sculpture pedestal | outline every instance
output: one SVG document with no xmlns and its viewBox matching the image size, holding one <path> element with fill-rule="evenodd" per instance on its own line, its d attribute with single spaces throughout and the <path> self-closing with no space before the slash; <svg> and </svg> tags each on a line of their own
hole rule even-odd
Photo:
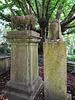
<svg viewBox="0 0 75 100">
<path fill-rule="evenodd" d="M 66 58 L 66 42 L 62 41 L 58 41 L 60 42 L 52 42 L 44 43 L 44 92 L 45 100 L 67 100 L 67 73 Z"/>
<path fill-rule="evenodd" d="M 6 85 L 5 89 L 4 90 L 4 96 L 8 98 L 10 100 L 36 100 L 37 98 L 38 93 L 39 93 L 42 88 L 43 83 L 41 79 L 38 75 L 38 43 L 39 43 L 41 38 L 40 38 L 39 34 L 33 31 L 28 31 L 29 30 L 25 31 L 14 31 L 14 32 L 12 31 L 7 33 L 8 35 L 6 36 L 7 40 L 11 43 L 11 65 L 10 80 Z"/>
</svg>

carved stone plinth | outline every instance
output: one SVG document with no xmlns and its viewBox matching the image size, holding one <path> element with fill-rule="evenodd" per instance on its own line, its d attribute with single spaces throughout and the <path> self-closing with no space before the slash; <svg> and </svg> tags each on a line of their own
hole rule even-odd
<svg viewBox="0 0 75 100">
<path fill-rule="evenodd" d="M 40 39 L 40 35 L 36 32 L 27 30 L 28 31 L 11 31 L 7 33 L 7 36 L 5 36 L 7 39 L 11 44 L 11 65 L 10 80 L 6 85 L 5 89 L 4 90 L 4 96 L 8 98 L 10 100 L 36 100 L 38 95 L 38 94 L 42 88 L 43 87 L 43 83 L 41 79 L 38 75 L 38 42 L 39 44 L 41 37 Z"/>
</svg>

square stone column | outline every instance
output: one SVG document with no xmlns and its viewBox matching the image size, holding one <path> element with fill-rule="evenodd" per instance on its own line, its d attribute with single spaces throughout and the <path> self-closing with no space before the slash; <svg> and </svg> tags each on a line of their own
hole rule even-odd
<svg viewBox="0 0 75 100">
<path fill-rule="evenodd" d="M 66 57 L 66 42 L 62 41 L 58 41 L 60 42 L 51 42 L 45 43 L 43 44 L 44 48 L 44 92 L 45 100 L 67 100 L 67 72 Z"/>
<path fill-rule="evenodd" d="M 7 33 L 7 36 L 5 36 L 7 39 L 11 44 L 11 65 L 10 76 L 10 80 L 6 85 L 5 89 L 4 90 L 4 96 L 8 98 L 10 100 L 36 100 L 38 95 L 38 94 L 42 88 L 43 87 L 43 83 L 41 79 L 38 75 L 38 43 L 39 43 L 41 38 L 39 34 L 39 33 L 33 31 L 25 30 L 23 31 L 11 31 Z"/>
</svg>

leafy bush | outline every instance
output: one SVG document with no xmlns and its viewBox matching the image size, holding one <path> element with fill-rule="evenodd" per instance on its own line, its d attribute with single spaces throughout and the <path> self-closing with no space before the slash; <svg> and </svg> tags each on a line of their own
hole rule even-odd
<svg viewBox="0 0 75 100">
<path fill-rule="evenodd" d="M 4 50 L 5 51 L 3 47 L 0 47 L 0 53 L 4 54 Z"/>
<path fill-rule="evenodd" d="M 12 51 L 10 50 L 12 49 L 8 48 L 6 49 L 7 53 L 10 53 Z"/>
<path fill-rule="evenodd" d="M 67 58 L 67 60 L 70 61 L 75 61 L 75 54 L 73 55 L 69 55 L 68 53 Z"/>
<path fill-rule="evenodd" d="M 0 47 L 0 54 L 4 54 L 12 52 L 11 51 L 11 49 L 10 48 L 6 48 L 6 50 L 4 47 Z"/>
</svg>

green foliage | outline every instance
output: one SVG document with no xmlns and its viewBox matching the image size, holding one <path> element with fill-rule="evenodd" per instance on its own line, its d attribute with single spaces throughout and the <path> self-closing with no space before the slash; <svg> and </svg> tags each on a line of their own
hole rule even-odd
<svg viewBox="0 0 75 100">
<path fill-rule="evenodd" d="M 40 17 L 39 19 L 39 23 L 41 28 L 46 26 L 47 21 L 46 18 L 44 18 Z"/>
<path fill-rule="evenodd" d="M 3 54 L 4 54 L 4 50 L 5 51 L 3 47 L 0 47 L 0 53 Z"/>
<path fill-rule="evenodd" d="M 41 26 L 36 28 L 40 28 L 41 31 L 41 34 L 44 34 L 47 33 L 48 30 L 46 30 L 48 28 L 48 24 L 50 24 L 53 19 L 56 18 L 56 15 L 57 15 L 57 11 L 59 14 L 61 14 L 60 19 L 61 20 L 61 24 L 62 24 L 62 20 L 65 19 L 65 21 L 64 22 L 66 22 L 68 20 L 68 18 L 65 19 L 65 17 L 67 17 L 70 12 L 71 11 L 72 7 L 75 4 L 75 0 L 63 0 L 63 1 L 62 0 L 6 0 L 7 1 L 7 3 L 5 2 L 5 0 L 0 0 L 0 19 L 2 19 L 2 20 L 6 20 L 7 22 L 9 22 L 6 26 L 5 28 L 7 28 L 7 26 L 11 27 L 11 23 L 10 22 L 11 22 L 11 17 L 14 17 L 14 16 L 24 16 L 24 15 L 31 14 L 32 13 L 36 18 L 38 22 L 37 24 L 38 24 L 38 26 Z M 72 29 L 69 29 L 67 28 L 68 30 L 67 31 L 65 29 L 66 33 L 68 32 L 70 32 L 70 33 L 72 32 L 72 33 L 75 33 L 75 29 L 73 28 Z M 68 25 L 69 28 L 70 26 L 72 27 L 73 26 L 75 25 L 75 21 L 72 21 Z M 72 10 L 71 15 L 74 13 L 74 10 Z M 60 6 L 62 6 L 62 10 L 59 9 Z M 45 39 L 43 39 L 45 37 L 42 35 L 42 39 L 45 40 Z M 68 41 L 68 38 L 66 38 L 67 39 L 68 44 L 67 45 L 70 45 Z M 19 30 L 22 30 L 22 28 L 19 28 Z M 73 17 L 72 15 L 71 17 Z M 44 31 L 42 31 L 43 29 Z M 44 41 L 42 41 L 43 43 Z M 67 27 L 67 24 L 66 27 Z M 63 2 L 65 2 L 63 3 Z M 42 32 L 44 32 L 42 33 Z M 7 4 L 8 3 L 8 4 Z M 46 31 L 46 32 L 45 31 Z"/>
<path fill-rule="evenodd" d="M 7 54 L 11 52 L 11 48 L 8 48 L 0 47 L 0 54 Z"/>
<path fill-rule="evenodd" d="M 69 55 L 68 53 L 67 58 L 67 60 L 71 61 L 75 61 L 75 54 L 73 55 Z"/>
<path fill-rule="evenodd" d="M 38 23 L 40 26 L 41 29 L 43 25 L 44 26 L 46 27 L 48 21 L 50 21 L 51 22 L 55 17 L 57 12 L 61 13 L 62 16 L 60 18 L 62 21 L 69 13 L 69 12 L 71 9 L 74 3 L 74 0 L 68 0 L 70 1 L 66 0 L 63 0 L 63 1 L 62 3 L 62 1 L 62 0 L 8 0 L 7 1 L 10 7 L 13 11 L 14 14 L 17 15 L 23 16 L 25 11 L 25 14 L 29 14 L 30 10 L 30 6 L 31 7 L 33 15 L 35 15 L 38 20 L 39 23 Z M 0 8 L 0 12 L 5 15 L 6 15 L 7 18 L 9 18 L 13 17 L 13 15 L 6 3 L 5 4 L 4 0 L 0 0 L 1 3 Z M 60 4 L 61 7 L 62 6 L 63 6 L 63 10 L 58 9 Z M 0 18 L 4 20 L 6 19 L 1 16 L 0 17 Z M 49 15 L 50 16 L 49 20 L 48 19 Z M 63 5 L 63 2 L 65 2 L 64 3 Z M 24 9 L 24 13 L 23 11 Z M 10 24 L 9 25 L 10 27 Z"/>
<path fill-rule="evenodd" d="M 75 33 L 72 33 L 70 34 L 63 35 L 63 39 L 65 40 L 67 44 L 68 52 L 69 52 L 71 48 L 72 54 L 75 52 L 73 51 L 75 48 Z"/>
<path fill-rule="evenodd" d="M 6 49 L 7 53 L 11 53 L 11 48 L 8 48 Z"/>
<path fill-rule="evenodd" d="M 70 38 L 69 34 L 65 34 L 67 35 L 63 35 L 63 39 L 66 41 L 67 45 L 68 48 L 70 45 Z"/>
</svg>

